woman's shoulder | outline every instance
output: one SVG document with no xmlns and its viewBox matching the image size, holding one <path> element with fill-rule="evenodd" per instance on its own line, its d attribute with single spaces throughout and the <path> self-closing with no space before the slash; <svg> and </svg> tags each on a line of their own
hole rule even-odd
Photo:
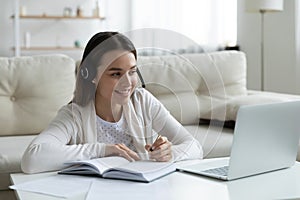
<svg viewBox="0 0 300 200">
<path fill-rule="evenodd" d="M 153 116 L 158 114 L 159 113 L 164 116 L 167 116 L 169 113 L 161 101 L 158 99 L 151 93 L 147 90 L 143 88 L 136 88 L 136 89 L 132 96 L 132 100 L 131 102 L 133 106 L 134 107 L 139 111 L 144 111 L 144 113 L 147 113 Z"/>
<path fill-rule="evenodd" d="M 137 95 L 149 97 L 154 97 L 155 98 L 152 93 L 147 90 L 144 88 L 136 88 L 134 94 Z"/>
<path fill-rule="evenodd" d="M 149 91 L 143 88 L 136 88 L 132 96 L 133 98 L 138 99 L 156 99 Z"/>
<path fill-rule="evenodd" d="M 72 102 L 68 104 L 63 106 L 59 109 L 58 113 L 73 114 L 78 113 L 76 114 L 81 113 L 82 113 L 82 112 L 90 107 L 92 103 L 90 103 L 85 106 L 81 106 L 75 103 Z"/>
<path fill-rule="evenodd" d="M 75 103 L 72 103 L 72 102 L 68 104 L 61 107 L 59 111 L 60 112 L 69 112 L 73 110 L 79 110 L 80 108 L 80 106 Z"/>
<path fill-rule="evenodd" d="M 147 90 L 143 88 L 136 88 L 133 94 L 132 95 L 132 100 L 133 102 L 137 102 L 143 104 L 161 104 L 159 100 L 151 93 Z"/>
</svg>

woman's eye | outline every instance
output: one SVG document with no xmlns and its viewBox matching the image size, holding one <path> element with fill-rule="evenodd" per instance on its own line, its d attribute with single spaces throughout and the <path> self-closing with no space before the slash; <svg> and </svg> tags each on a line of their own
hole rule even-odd
<svg viewBox="0 0 300 200">
<path fill-rule="evenodd" d="M 118 72 L 119 73 L 114 73 L 110 75 L 113 77 L 118 77 L 122 74 Z"/>
<path fill-rule="evenodd" d="M 132 70 L 128 73 L 131 75 L 133 75 L 138 71 L 136 70 Z"/>
</svg>

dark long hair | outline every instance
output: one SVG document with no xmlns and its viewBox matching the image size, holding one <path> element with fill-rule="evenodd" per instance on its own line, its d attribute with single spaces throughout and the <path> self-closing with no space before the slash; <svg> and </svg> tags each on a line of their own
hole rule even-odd
<svg viewBox="0 0 300 200">
<path fill-rule="evenodd" d="M 77 71 L 76 88 L 74 93 L 74 97 L 72 101 L 77 104 L 83 106 L 87 105 L 90 101 L 94 99 L 97 86 L 92 82 L 95 78 L 97 74 L 97 69 L 101 62 L 103 55 L 110 51 L 117 50 L 122 50 L 132 52 L 137 60 L 137 55 L 136 50 L 132 42 L 124 35 L 117 32 L 99 32 L 92 37 L 88 42 L 85 48 L 81 62 L 81 63 Z"/>
</svg>

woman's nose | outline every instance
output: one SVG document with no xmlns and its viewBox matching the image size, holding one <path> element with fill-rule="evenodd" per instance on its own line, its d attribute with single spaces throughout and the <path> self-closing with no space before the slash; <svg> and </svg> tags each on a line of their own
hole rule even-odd
<svg viewBox="0 0 300 200">
<path fill-rule="evenodd" d="M 128 74 L 126 72 L 121 78 L 120 82 L 121 86 L 130 86 L 131 84 L 131 80 Z"/>
</svg>

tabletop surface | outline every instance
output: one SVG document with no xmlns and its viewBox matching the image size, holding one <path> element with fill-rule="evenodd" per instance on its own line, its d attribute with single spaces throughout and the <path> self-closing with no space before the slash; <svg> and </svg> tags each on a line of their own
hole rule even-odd
<svg viewBox="0 0 300 200">
<path fill-rule="evenodd" d="M 191 199 L 276 199 L 293 199 L 300 198 L 300 163 L 297 161 L 293 167 L 249 177 L 230 181 L 224 181 L 193 174 L 177 171 L 150 183 L 145 183 L 89 177 L 64 175 L 70 177 L 76 177 L 76 182 L 81 179 L 82 183 L 89 181 L 88 189 L 66 198 L 61 198 L 56 196 L 18 190 L 15 191 L 20 200 L 28 200 L 43 199 L 47 200 L 68 199 L 76 200 L 83 199 L 91 200 L 92 199 L 118 199 L 126 200 L 141 199 L 145 200 L 162 199 L 179 200 L 188 198 Z M 11 174 L 12 183 L 16 185 L 23 183 L 29 183 L 36 180 L 45 180 L 50 177 L 56 178 L 61 178 L 61 175 L 57 175 L 57 172 L 44 173 L 28 175 L 21 173 Z M 207 159 L 205 160 L 196 160 L 178 163 L 178 165 L 194 164 L 202 161 L 203 163 L 212 161 L 215 159 Z"/>
</svg>

